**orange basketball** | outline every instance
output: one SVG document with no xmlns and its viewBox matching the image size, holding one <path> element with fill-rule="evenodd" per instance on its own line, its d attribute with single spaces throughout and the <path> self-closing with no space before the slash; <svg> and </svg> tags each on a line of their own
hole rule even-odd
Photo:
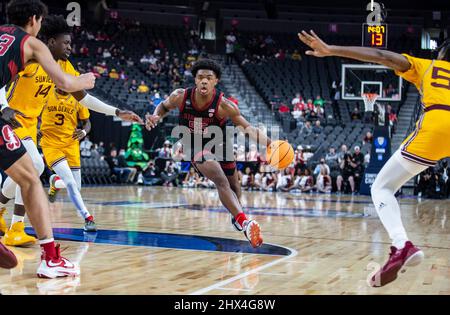
<svg viewBox="0 0 450 315">
<path fill-rule="evenodd" d="M 275 168 L 280 170 L 284 169 L 289 166 L 292 162 L 294 158 L 294 151 L 292 147 L 288 142 L 282 140 L 278 140 L 271 143 L 271 144 L 267 149 L 267 160 L 268 164 Z"/>
</svg>

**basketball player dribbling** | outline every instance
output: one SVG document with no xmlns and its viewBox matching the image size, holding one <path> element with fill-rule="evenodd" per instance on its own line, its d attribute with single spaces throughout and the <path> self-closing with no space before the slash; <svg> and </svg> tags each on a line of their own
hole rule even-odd
<svg viewBox="0 0 450 315">
<path fill-rule="evenodd" d="M 196 62 L 191 70 L 195 80 L 195 87 L 175 90 L 168 99 L 159 104 L 152 115 L 146 114 L 146 126 L 149 130 L 155 127 L 158 122 L 172 110 L 179 109 L 179 125 L 188 128 L 192 137 L 200 134 L 202 143 L 199 147 L 195 146 L 193 138 L 190 144 L 190 150 L 183 149 L 183 153 L 190 152 L 188 157 L 198 172 L 202 174 L 214 183 L 218 191 L 221 202 L 232 215 L 232 222 L 236 229 L 243 232 L 253 247 L 260 247 L 263 241 L 259 224 L 254 220 L 249 220 L 244 213 L 240 201 L 241 192 L 234 157 L 230 158 L 226 157 L 227 150 L 225 126 L 228 119 L 235 125 L 243 128 L 250 138 L 262 144 L 268 145 L 272 142 L 259 129 L 255 128 L 241 115 L 237 106 L 220 92 L 216 88 L 221 76 L 221 67 L 215 61 L 203 59 Z M 211 138 L 202 137 L 208 128 L 214 126 L 220 128 L 224 138 L 220 141 L 223 146 L 224 156 L 208 151 L 204 146 Z"/>
<path fill-rule="evenodd" d="M 317 57 L 336 56 L 385 65 L 393 69 L 395 73 L 415 85 L 419 91 L 422 99 L 423 113 L 416 125 L 415 131 L 407 137 L 400 147 L 386 163 L 377 176 L 371 188 L 372 199 L 378 214 L 392 241 L 390 256 L 386 263 L 371 279 L 371 285 L 375 287 L 383 286 L 395 280 L 399 271 L 405 266 L 415 266 L 421 263 L 425 254 L 409 240 L 402 222 L 400 208 L 394 194 L 410 179 L 431 166 L 435 165 L 439 160 L 450 156 L 450 40 L 445 41 L 438 49 L 437 59 L 433 60 L 413 57 L 409 55 L 371 48 L 335 46 L 326 44 L 312 31 L 308 32 L 302 31 L 299 35 L 300 40 L 311 48 L 305 54 Z"/>
</svg>

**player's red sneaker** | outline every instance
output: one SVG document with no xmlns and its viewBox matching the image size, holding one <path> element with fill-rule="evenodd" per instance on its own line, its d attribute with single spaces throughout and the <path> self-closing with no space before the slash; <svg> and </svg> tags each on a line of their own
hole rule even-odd
<svg viewBox="0 0 450 315">
<path fill-rule="evenodd" d="M 72 276 L 79 276 L 80 272 L 78 267 L 65 258 L 60 255 L 60 246 L 58 243 L 55 247 L 56 251 L 56 257 L 52 258 L 45 257 L 45 253 L 42 254 L 41 258 L 41 262 L 37 270 L 37 274 L 39 278 L 52 278 Z"/>
<path fill-rule="evenodd" d="M 404 248 L 400 250 L 393 246 L 391 246 L 391 251 L 390 256 L 386 264 L 371 278 L 370 285 L 374 287 L 380 287 L 385 285 L 395 280 L 399 271 L 400 271 L 403 266 L 415 266 L 421 263 L 424 257 L 424 253 L 419 248 L 415 246 L 409 241 L 407 241 Z"/>
<path fill-rule="evenodd" d="M 261 229 L 258 223 L 254 220 L 249 220 L 251 221 L 245 221 L 244 224 L 244 233 L 247 238 L 253 247 L 256 248 L 262 245 L 263 241 L 261 234 Z"/>
</svg>

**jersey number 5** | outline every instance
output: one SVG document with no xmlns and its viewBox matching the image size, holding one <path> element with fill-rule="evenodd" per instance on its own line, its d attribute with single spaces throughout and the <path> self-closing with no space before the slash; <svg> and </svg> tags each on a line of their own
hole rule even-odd
<svg viewBox="0 0 450 315">
<path fill-rule="evenodd" d="M 8 50 L 10 46 L 11 46 L 15 39 L 15 37 L 7 34 L 2 34 L 0 37 L 0 56 L 4 56 Z"/>
<path fill-rule="evenodd" d="M 439 83 L 435 82 L 430 83 L 433 87 L 444 88 L 450 90 L 450 70 L 438 67 L 433 67 L 432 74 L 432 79 L 439 79 L 445 81 L 447 82 L 443 84 L 442 83 L 444 82 Z"/>
<path fill-rule="evenodd" d="M 56 125 L 60 126 L 64 124 L 64 122 L 65 116 L 62 114 L 56 114 L 55 117 L 58 118 L 59 121 L 55 122 L 55 126 Z"/>
</svg>

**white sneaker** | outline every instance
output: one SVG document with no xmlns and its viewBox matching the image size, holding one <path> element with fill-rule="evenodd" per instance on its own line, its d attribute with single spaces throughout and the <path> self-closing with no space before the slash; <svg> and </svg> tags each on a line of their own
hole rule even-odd
<svg viewBox="0 0 450 315">
<path fill-rule="evenodd" d="M 258 223 L 254 220 L 249 220 L 251 221 L 244 221 L 244 234 L 249 241 L 252 246 L 252 247 L 256 248 L 262 245 L 263 241 L 263 239 L 261 235 L 261 229 Z"/>
<path fill-rule="evenodd" d="M 37 270 L 37 276 L 40 278 L 49 278 L 51 279 L 61 277 L 66 277 L 70 276 L 75 277 L 80 275 L 79 267 L 72 263 L 67 259 L 60 256 L 60 246 L 58 243 L 55 248 L 56 250 L 56 257 L 52 259 L 46 259 L 44 253 L 41 258 L 41 262 Z"/>
</svg>

